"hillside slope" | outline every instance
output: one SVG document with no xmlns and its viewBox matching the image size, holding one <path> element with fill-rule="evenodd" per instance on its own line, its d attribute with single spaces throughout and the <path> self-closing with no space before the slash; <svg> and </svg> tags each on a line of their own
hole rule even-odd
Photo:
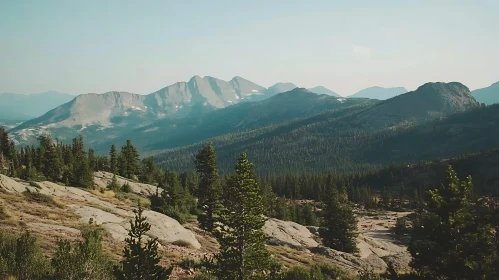
<svg viewBox="0 0 499 280">
<path fill-rule="evenodd" d="M 233 164 L 232 159 L 245 150 L 261 172 L 281 172 L 329 170 L 352 170 L 395 161 L 412 161 L 476 151 L 480 149 L 497 147 L 493 135 L 499 128 L 495 123 L 498 117 L 499 107 L 481 108 L 464 85 L 454 83 L 424 84 L 417 90 L 371 106 L 355 106 L 341 110 L 333 111 L 275 126 L 243 133 L 228 135 L 212 139 L 219 155 L 222 168 L 228 170 Z M 192 167 L 193 156 L 201 144 L 197 144 L 189 147 L 171 150 L 156 156 L 157 161 L 165 167 L 181 170 Z M 487 134 L 477 134 L 477 131 L 486 127 Z"/>
<path fill-rule="evenodd" d="M 51 110 L 42 116 L 28 121 L 17 127 L 11 129 L 11 134 L 18 143 L 29 144 L 33 143 L 38 135 L 49 132 L 55 138 L 63 140 L 72 138 L 81 132 L 91 142 L 114 138 L 135 128 L 148 125 L 158 120 L 167 118 L 176 119 L 194 115 L 200 115 L 218 108 L 223 108 L 238 103 L 255 95 L 264 95 L 266 89 L 238 76 L 228 82 L 208 76 L 203 78 L 194 75 L 188 82 L 179 82 L 147 95 L 141 95 L 125 92 L 109 92 L 102 94 L 91 93 L 78 96 L 71 101 Z"/>
<path fill-rule="evenodd" d="M 95 147 L 98 151 L 106 152 L 111 144 L 121 143 L 130 138 L 143 152 L 177 147 L 191 144 L 214 137 L 226 134 L 252 130 L 296 119 L 314 115 L 325 111 L 339 109 L 361 104 L 373 104 L 378 101 L 366 99 L 345 99 L 316 94 L 302 88 L 297 88 L 289 92 L 281 93 L 262 101 L 247 103 L 243 103 L 207 113 L 199 117 L 195 116 L 179 119 L 164 119 L 147 126 L 139 128 L 112 140 L 112 143 L 105 142 Z"/>
</svg>

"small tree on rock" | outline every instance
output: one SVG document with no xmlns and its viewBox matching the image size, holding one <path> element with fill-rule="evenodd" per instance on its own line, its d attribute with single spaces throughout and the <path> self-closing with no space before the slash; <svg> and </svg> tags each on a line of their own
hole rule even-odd
<svg viewBox="0 0 499 280">
<path fill-rule="evenodd" d="M 115 267 L 114 273 L 118 280 L 161 280 L 168 279 L 170 274 L 171 274 L 172 268 L 166 269 L 159 265 L 160 259 L 158 255 L 158 242 L 157 238 L 147 238 L 146 234 L 150 229 L 151 225 L 146 221 L 146 217 L 143 217 L 143 209 L 139 203 L 138 209 L 134 210 L 135 214 L 135 220 L 130 222 L 131 228 L 128 233 L 129 237 L 125 239 L 126 245 L 123 251 L 123 259 L 120 265 Z"/>
</svg>

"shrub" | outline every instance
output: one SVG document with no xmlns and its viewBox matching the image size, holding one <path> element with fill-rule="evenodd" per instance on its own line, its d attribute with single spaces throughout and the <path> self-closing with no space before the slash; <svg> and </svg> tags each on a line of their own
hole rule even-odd
<svg viewBox="0 0 499 280">
<path fill-rule="evenodd" d="M 42 189 L 42 188 L 38 182 L 30 181 L 29 180 L 29 185 L 38 189 Z"/>
<path fill-rule="evenodd" d="M 172 243 L 172 244 L 178 246 L 183 247 L 190 248 L 193 246 L 190 243 L 184 240 L 177 240 L 173 242 Z"/>
<path fill-rule="evenodd" d="M 127 181 L 125 184 L 124 183 L 121 189 L 123 192 L 128 193 L 131 191 L 131 188 L 129 184 L 128 183 Z"/>
<path fill-rule="evenodd" d="M 409 221 L 404 217 L 400 217 L 402 218 L 397 218 L 396 223 L 394 230 L 395 234 L 398 235 L 402 235 L 409 234 L 411 230 L 411 228 L 409 224 Z"/>
<path fill-rule="evenodd" d="M 31 236 L 28 232 L 20 236 L 11 235 L 4 232 L 0 232 L 0 278 L 12 276 L 18 279 L 42 279 L 49 274 L 50 270 L 49 264 L 46 258 L 44 257 L 35 237 Z"/>
<path fill-rule="evenodd" d="M 324 263 L 320 263 L 308 268 L 303 267 L 299 266 L 296 266 L 285 272 L 281 275 L 280 280 L 319 280 L 342 279 L 349 279 L 353 278 L 350 275 L 339 268 L 333 265 Z"/>
<path fill-rule="evenodd" d="M 203 265 L 202 261 L 195 259 L 194 259 L 187 257 L 188 258 L 183 258 L 178 264 L 181 268 L 186 269 L 200 269 Z"/>
<path fill-rule="evenodd" d="M 27 190 L 23 192 L 23 193 L 28 200 L 33 202 L 45 204 L 50 205 L 57 206 L 52 197 L 48 195 L 37 192 Z"/>
</svg>

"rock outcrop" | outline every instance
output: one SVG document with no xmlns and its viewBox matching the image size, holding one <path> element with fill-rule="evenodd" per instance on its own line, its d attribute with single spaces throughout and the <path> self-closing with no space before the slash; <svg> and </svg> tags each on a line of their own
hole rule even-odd
<svg viewBox="0 0 499 280">
<path fill-rule="evenodd" d="M 131 181 L 126 178 L 116 175 L 116 180 L 119 185 L 123 185 L 127 182 L 130 187 L 131 192 L 132 192 L 145 197 L 149 197 L 153 195 L 158 191 L 160 194 L 163 190 L 152 185 L 148 184 L 139 183 Z M 111 173 L 102 171 L 94 172 L 94 183 L 96 187 L 106 188 L 111 182 L 114 175 Z"/>
<path fill-rule="evenodd" d="M 316 240 L 318 229 L 315 227 L 306 227 L 293 222 L 274 219 L 269 219 L 264 226 L 264 231 L 269 238 L 268 245 L 292 247 L 293 249 L 310 251 L 315 254 L 325 256 L 333 263 L 347 270 L 354 272 L 358 272 L 366 270 L 373 270 L 376 272 L 384 272 L 390 264 L 398 271 L 405 272 L 409 270 L 409 264 L 411 257 L 407 251 L 407 247 L 399 242 L 393 235 L 390 230 L 394 225 L 397 217 L 403 216 L 410 213 L 403 213 L 388 212 L 384 213 L 377 213 L 376 216 L 363 216 L 359 218 L 359 235 L 357 239 L 357 245 L 359 249 L 359 253 L 353 254 L 342 252 L 320 245 Z"/>
<path fill-rule="evenodd" d="M 289 246 L 295 248 L 305 247 L 304 248 L 316 247 L 319 245 L 317 241 L 313 239 L 312 233 L 304 226 L 293 222 L 280 220 L 272 218 L 267 220 L 264 226 L 264 231 L 266 235 L 270 238 L 269 243 L 275 245 L 280 245 Z"/>
<path fill-rule="evenodd" d="M 81 224 L 96 224 L 108 230 L 113 238 L 122 241 L 126 238 L 129 227 L 129 222 L 134 216 L 133 212 L 128 209 L 123 209 L 112 203 L 101 199 L 92 193 L 82 189 L 63 186 L 50 182 L 38 182 L 31 185 L 25 182 L 15 180 L 4 175 L 0 175 L 0 190 L 10 193 L 14 193 L 21 194 L 25 191 L 36 192 L 47 195 L 62 201 L 68 206 L 65 206 L 79 216 Z M 197 249 L 201 247 L 193 232 L 184 228 L 178 221 L 163 214 L 146 210 L 143 215 L 148 218 L 148 221 L 151 225 L 150 236 L 157 237 L 159 241 L 169 243 L 180 241 L 186 242 L 190 246 Z M 139 193 L 147 193 L 152 186 L 150 185 L 143 191 L 139 189 L 143 184 L 138 184 L 134 183 L 132 189 Z"/>
</svg>

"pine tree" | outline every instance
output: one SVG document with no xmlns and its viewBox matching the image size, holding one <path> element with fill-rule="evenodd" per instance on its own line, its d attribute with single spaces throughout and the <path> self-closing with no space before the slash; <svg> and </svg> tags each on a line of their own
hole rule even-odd
<svg viewBox="0 0 499 280">
<path fill-rule="evenodd" d="M 74 160 L 72 174 L 73 178 L 73 182 L 72 182 L 75 186 L 79 186 L 89 188 L 93 186 L 93 175 L 88 163 L 88 158 L 85 151 L 83 139 L 82 134 L 77 138 L 73 139 L 72 149 L 73 159 Z"/>
<path fill-rule="evenodd" d="M 272 261 L 268 252 L 265 247 L 265 236 L 262 228 L 265 223 L 264 212 L 264 208 L 259 188 L 256 182 L 252 164 L 248 162 L 247 156 L 244 152 L 240 157 L 236 166 L 235 174 L 229 178 L 223 200 L 224 209 L 222 211 L 220 218 L 220 224 L 216 231 L 216 235 L 220 245 L 220 253 L 216 256 L 217 266 L 216 273 L 220 279 L 240 280 L 249 279 L 261 279 L 265 274 L 269 272 Z"/>
<path fill-rule="evenodd" d="M 112 264 L 109 258 L 104 255 L 102 245 L 102 238 L 100 234 L 97 230 L 83 232 L 83 241 L 78 241 L 73 244 L 67 240 L 62 240 L 58 242 L 58 247 L 52 259 L 52 266 L 54 269 L 54 279 L 68 280 L 77 279 L 103 279 L 101 280 L 111 279 Z"/>
<path fill-rule="evenodd" d="M 325 206 L 322 214 L 323 218 L 322 226 L 320 229 L 320 235 L 323 239 L 325 245 L 331 248 L 344 252 L 353 253 L 359 251 L 356 245 L 357 229 L 357 220 L 352 209 L 347 202 L 343 203 L 340 200 L 337 188 L 333 186 L 329 189 L 329 194 L 324 199 Z"/>
<path fill-rule="evenodd" d="M 95 154 L 94 150 L 90 148 L 88 151 L 88 161 L 89 167 L 92 172 L 97 170 Z"/>
<path fill-rule="evenodd" d="M 111 181 L 112 182 L 107 185 L 107 188 L 114 191 L 118 191 L 120 189 L 120 185 L 118 183 L 117 178 L 115 174 L 114 173 Z"/>
<path fill-rule="evenodd" d="M 110 172 L 114 174 L 117 174 L 118 170 L 118 156 L 115 145 L 113 144 L 111 147 L 109 154 L 110 154 L 110 162 L 109 160 L 110 168 Z"/>
<path fill-rule="evenodd" d="M 135 147 L 132 145 L 131 140 L 127 140 L 126 145 L 122 147 L 121 152 L 121 158 L 122 158 L 120 162 L 121 172 L 124 174 L 119 174 L 130 179 L 133 179 L 135 175 L 139 174 L 139 155 Z"/>
<path fill-rule="evenodd" d="M 447 182 L 438 189 L 430 191 L 430 206 L 427 213 L 422 213 L 416 221 L 411 235 L 412 239 L 408 249 L 413 258 L 411 265 L 419 274 L 430 279 L 493 279 L 497 277 L 495 270 L 499 260 L 499 256 L 494 244 L 495 238 L 491 225 L 484 222 L 475 215 L 480 212 L 473 209 L 477 203 L 472 203 L 472 193 L 473 189 L 472 180 L 470 176 L 464 181 L 460 181 L 455 171 L 449 165 Z"/>
<path fill-rule="evenodd" d="M 43 161 L 43 173 L 46 178 L 54 182 L 59 180 L 60 178 L 62 164 L 59 156 L 57 151 L 57 147 L 52 143 L 48 143 L 45 148 L 45 151 Z M 50 140 L 50 137 L 47 138 Z"/>
<path fill-rule="evenodd" d="M 139 203 L 138 209 L 134 210 L 135 214 L 135 220 L 130 222 L 129 236 L 125 241 L 127 244 L 123 251 L 123 259 L 121 262 L 120 266 L 115 266 L 114 272 L 117 280 L 159 280 L 168 279 L 172 269 L 165 269 L 159 265 L 160 259 L 158 255 L 158 243 L 157 238 L 150 238 L 146 240 L 145 234 L 150 230 L 150 225 L 143 216 L 143 209 Z"/>
<path fill-rule="evenodd" d="M 211 231 L 216 220 L 221 207 L 220 205 L 221 187 L 219 180 L 216 154 L 212 143 L 208 143 L 202 148 L 196 156 L 195 163 L 197 172 L 200 177 L 198 191 L 198 202 L 199 208 L 203 211 L 203 215 L 199 215 L 198 218 L 201 225 L 204 229 Z"/>
</svg>

